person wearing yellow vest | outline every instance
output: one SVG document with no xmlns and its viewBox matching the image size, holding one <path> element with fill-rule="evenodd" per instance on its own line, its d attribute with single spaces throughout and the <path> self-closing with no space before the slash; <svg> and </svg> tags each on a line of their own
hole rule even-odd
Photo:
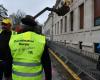
<svg viewBox="0 0 100 80">
<path fill-rule="evenodd" d="M 44 70 L 45 76 L 45 80 L 52 80 L 51 65 L 51 61 L 49 56 L 48 49 L 46 45 L 46 41 L 45 36 L 42 35 L 37 33 L 37 29 L 36 27 L 38 26 L 37 22 L 34 21 L 31 17 L 32 16 L 27 16 L 21 20 L 23 24 L 21 24 L 21 28 L 22 28 L 21 32 L 19 32 L 19 33 L 15 35 L 11 35 L 11 37 L 9 43 L 11 54 L 13 59 L 12 68 L 12 80 L 43 80 L 43 68 Z"/>
<path fill-rule="evenodd" d="M 3 19 L 1 23 L 1 27 L 2 29 L 0 31 L 0 80 L 2 80 L 3 76 L 3 73 L 6 80 L 9 80 L 10 79 L 12 71 L 12 65 L 11 67 L 12 63 L 12 59 L 11 55 L 9 51 L 10 51 L 9 46 L 10 45 L 7 45 L 9 41 L 7 40 L 9 40 L 11 35 L 11 31 L 9 30 L 11 30 L 11 26 L 12 24 L 10 19 L 8 18 L 4 18 L 6 19 Z"/>
</svg>

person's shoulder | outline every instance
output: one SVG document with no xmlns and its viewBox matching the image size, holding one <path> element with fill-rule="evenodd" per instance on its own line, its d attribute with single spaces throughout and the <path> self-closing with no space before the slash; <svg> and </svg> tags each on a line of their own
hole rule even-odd
<svg viewBox="0 0 100 80">
<path fill-rule="evenodd" d="M 6 34 L 11 35 L 11 31 L 3 30 L 2 30 L 1 34 L 5 34 L 6 36 Z"/>
</svg>

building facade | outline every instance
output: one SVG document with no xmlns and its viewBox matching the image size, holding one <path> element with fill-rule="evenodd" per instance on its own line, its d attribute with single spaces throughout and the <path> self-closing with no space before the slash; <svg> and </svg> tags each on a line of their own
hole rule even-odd
<svg viewBox="0 0 100 80">
<path fill-rule="evenodd" d="M 46 38 L 50 40 L 51 40 L 53 36 L 52 33 L 52 28 L 53 26 L 52 21 L 53 17 L 53 13 L 50 13 L 48 16 L 48 18 L 43 27 L 42 28 L 42 33 L 45 34 L 46 34 Z"/>
<path fill-rule="evenodd" d="M 60 42 L 64 42 L 66 45 L 66 46 L 70 46 L 75 48 L 84 50 L 97 53 L 100 53 L 99 50 L 100 52 L 100 46 L 99 48 L 100 44 L 100 4 L 99 6 L 100 0 L 71 0 L 70 9 L 70 11 L 65 15 L 61 17 L 54 13 L 52 13 L 52 16 L 49 16 L 47 21 L 46 21 L 44 26 L 43 29 L 43 33 L 47 35 L 48 36 L 47 38 L 54 41 Z M 61 6 L 63 0 L 58 0 L 56 1 L 56 5 L 55 7 L 57 8 Z M 49 34 L 48 34 L 45 32 L 49 32 Z M 58 2 L 60 3 L 57 3 Z"/>
</svg>

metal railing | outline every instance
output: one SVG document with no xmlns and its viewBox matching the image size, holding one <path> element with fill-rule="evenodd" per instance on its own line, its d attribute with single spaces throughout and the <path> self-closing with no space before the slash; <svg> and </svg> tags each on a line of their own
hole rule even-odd
<svg viewBox="0 0 100 80">
<path fill-rule="evenodd" d="M 95 61 L 98 61 L 99 54 L 90 52 L 88 51 L 83 50 L 75 48 L 68 46 L 67 47 L 68 49 L 75 52 L 88 58 Z"/>
</svg>

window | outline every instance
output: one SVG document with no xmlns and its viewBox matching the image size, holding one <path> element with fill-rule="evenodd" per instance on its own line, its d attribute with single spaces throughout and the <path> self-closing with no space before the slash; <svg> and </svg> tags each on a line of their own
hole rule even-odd
<svg viewBox="0 0 100 80">
<path fill-rule="evenodd" d="M 73 10 L 71 13 L 71 22 L 70 20 L 71 24 L 71 28 L 70 28 L 72 32 L 73 30 Z"/>
<path fill-rule="evenodd" d="M 99 26 L 100 24 L 100 0 L 94 0 L 94 24 L 95 26 Z"/>
<path fill-rule="evenodd" d="M 61 24 L 60 29 L 62 34 L 63 26 L 63 19 L 61 19 Z"/>
<path fill-rule="evenodd" d="M 53 35 L 55 35 L 55 28 L 54 30 L 55 27 L 53 25 L 53 33 L 52 31 Z"/>
<path fill-rule="evenodd" d="M 84 27 L 84 4 L 80 5 L 80 29 L 83 29 Z"/>
<path fill-rule="evenodd" d="M 57 34 L 57 23 L 55 27 L 56 31 L 55 33 Z"/>
<path fill-rule="evenodd" d="M 67 31 L 67 16 L 65 16 L 65 29 L 64 29 L 66 33 Z"/>
<path fill-rule="evenodd" d="M 94 43 L 94 51 L 95 53 L 99 53 L 100 55 L 100 43 Z"/>
<path fill-rule="evenodd" d="M 57 33 L 59 34 L 59 22 L 57 23 L 58 25 L 58 29 Z"/>
<path fill-rule="evenodd" d="M 56 23 L 55 25 L 55 35 L 56 33 Z"/>
</svg>

